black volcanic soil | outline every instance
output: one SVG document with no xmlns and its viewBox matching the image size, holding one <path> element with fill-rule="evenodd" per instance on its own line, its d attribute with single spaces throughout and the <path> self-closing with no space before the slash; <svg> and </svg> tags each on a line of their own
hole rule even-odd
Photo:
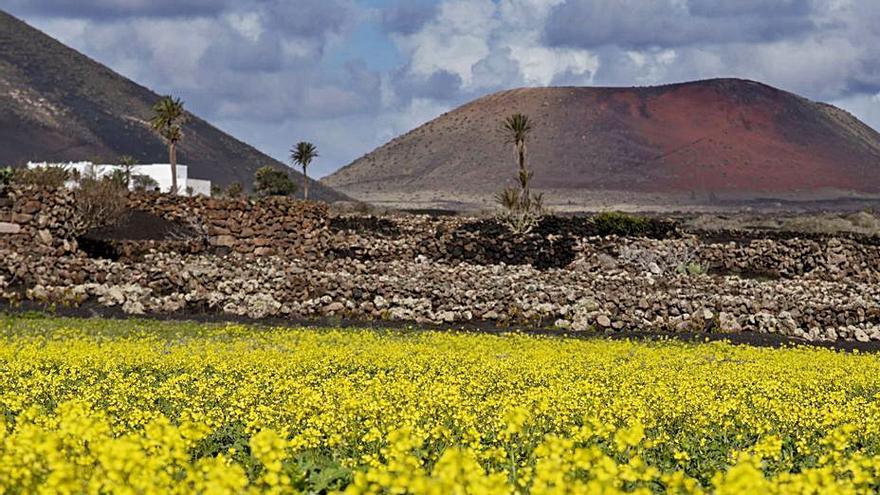
<svg viewBox="0 0 880 495">
<path fill-rule="evenodd" d="M 187 237 L 193 234 L 192 230 L 184 226 L 169 221 L 152 213 L 139 210 L 131 210 L 124 214 L 119 222 L 112 225 L 91 230 L 83 236 L 90 239 L 109 241 L 110 240 L 166 240 L 178 237 Z"/>
</svg>

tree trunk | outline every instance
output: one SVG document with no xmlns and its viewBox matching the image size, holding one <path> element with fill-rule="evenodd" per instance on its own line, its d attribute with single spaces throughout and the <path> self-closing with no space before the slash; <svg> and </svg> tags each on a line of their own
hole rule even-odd
<svg viewBox="0 0 880 495">
<path fill-rule="evenodd" d="M 307 166 L 303 164 L 304 185 L 304 200 L 308 200 L 308 183 Z"/>
<path fill-rule="evenodd" d="M 520 176 L 521 188 L 525 199 L 528 200 L 530 197 L 528 172 L 526 168 L 526 147 L 524 142 L 517 143 L 517 154 Z"/>
<path fill-rule="evenodd" d="M 171 168 L 172 178 L 172 184 L 170 192 L 172 195 L 176 195 L 178 190 L 177 177 L 176 150 L 176 146 L 173 142 L 169 144 L 169 159 Z"/>
<path fill-rule="evenodd" d="M 525 169 L 525 148 L 524 144 L 518 144 L 517 148 L 517 152 L 518 164 L 520 169 Z"/>
</svg>

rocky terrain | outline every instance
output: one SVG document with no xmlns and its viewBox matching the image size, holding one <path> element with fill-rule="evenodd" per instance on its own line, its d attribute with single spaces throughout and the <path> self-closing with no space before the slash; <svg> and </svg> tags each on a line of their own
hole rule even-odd
<svg viewBox="0 0 880 495">
<path fill-rule="evenodd" d="M 501 327 L 524 326 L 572 331 L 635 331 L 719 333 L 754 332 L 784 335 L 812 341 L 880 341 L 880 238 L 858 233 L 833 234 L 692 229 L 661 219 L 646 220 L 635 235 L 608 235 L 609 227 L 598 218 L 547 218 L 531 234 L 514 238 L 492 220 L 461 217 L 332 215 L 325 205 L 278 198 L 260 200 L 183 198 L 154 195 L 130 195 L 131 217 L 114 226 L 76 237 L 65 228 L 76 209 L 71 192 L 21 189 L 0 200 L 0 295 L 7 306 L 29 301 L 59 308 L 96 304 L 135 314 L 224 314 L 255 318 L 331 318 Z"/>
<path fill-rule="evenodd" d="M 534 129 L 528 142 L 528 154 L 535 176 L 532 186 L 545 193 L 546 201 L 558 209 L 593 210 L 605 207 L 638 209 L 707 208 L 723 209 L 732 203 L 740 205 L 771 199 L 802 203 L 858 197 L 875 198 L 880 191 L 880 134 L 841 109 L 753 81 L 733 79 L 715 79 L 654 87 L 624 88 L 565 87 L 516 89 L 488 95 L 451 111 L 387 143 L 327 177 L 322 182 L 359 200 L 402 207 L 486 208 L 485 201 L 502 187 L 498 181 L 515 173 L 513 156 L 499 128 L 504 118 L 517 111 L 530 115 Z"/>
</svg>

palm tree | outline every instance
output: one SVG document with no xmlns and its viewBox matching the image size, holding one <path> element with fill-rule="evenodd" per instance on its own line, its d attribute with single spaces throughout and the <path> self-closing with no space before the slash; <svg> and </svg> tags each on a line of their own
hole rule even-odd
<svg viewBox="0 0 880 495">
<path fill-rule="evenodd" d="M 151 126 L 167 143 L 169 151 L 169 161 L 171 165 L 172 177 L 172 182 L 171 193 L 176 194 L 178 190 L 177 177 L 176 148 L 183 135 L 182 130 L 182 126 L 186 119 L 184 105 L 180 98 L 174 98 L 170 96 L 164 96 L 153 106 L 154 116 L 151 120 Z"/>
<path fill-rule="evenodd" d="M 506 117 L 502 123 L 501 130 L 507 143 L 512 144 L 518 167 L 517 180 L 519 184 L 509 186 L 495 196 L 496 200 L 502 208 L 502 212 L 498 217 L 516 234 L 523 234 L 528 232 L 537 225 L 543 213 L 543 199 L 541 194 L 533 195 L 530 191 L 530 182 L 534 174 L 527 169 L 526 162 L 527 147 L 526 142 L 533 128 L 532 123 L 528 116 L 521 113 L 517 113 Z"/>
<path fill-rule="evenodd" d="M 506 136 L 508 143 L 513 144 L 515 156 L 518 164 L 518 174 L 522 189 L 526 197 L 529 195 L 528 184 L 531 175 L 526 168 L 526 141 L 532 130 L 531 120 L 528 116 L 521 113 L 517 113 L 506 117 L 502 125 L 502 131 Z"/>
<path fill-rule="evenodd" d="M 302 166 L 304 178 L 304 199 L 308 201 L 308 181 L 307 168 L 313 159 L 319 156 L 317 152 L 317 149 L 314 144 L 307 142 L 299 142 L 291 151 L 291 158 L 294 163 Z"/>
</svg>

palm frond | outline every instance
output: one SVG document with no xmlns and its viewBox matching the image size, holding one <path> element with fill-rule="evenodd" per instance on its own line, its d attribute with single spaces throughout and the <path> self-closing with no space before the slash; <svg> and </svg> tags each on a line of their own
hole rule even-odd
<svg viewBox="0 0 880 495">
<path fill-rule="evenodd" d="M 183 136 L 182 129 L 179 125 L 172 125 L 174 126 L 167 127 L 161 131 L 161 135 L 167 142 L 172 143 L 176 143 L 181 140 Z"/>
<path fill-rule="evenodd" d="M 182 134 L 182 126 L 186 119 L 186 114 L 184 108 L 184 104 L 180 98 L 174 98 L 170 96 L 164 96 L 153 107 L 154 114 L 150 121 L 151 127 L 160 135 L 167 140 L 169 136 L 173 136 L 178 137 L 178 141 Z"/>
<path fill-rule="evenodd" d="M 295 163 L 304 166 L 308 166 L 313 159 L 319 156 L 315 145 L 309 142 L 299 142 L 291 150 L 291 160 Z"/>
<path fill-rule="evenodd" d="M 519 144 L 524 143 L 531 132 L 533 128 L 531 120 L 527 115 L 520 113 L 516 113 L 506 117 L 502 125 L 502 130 L 507 138 L 508 142 L 515 144 Z"/>
</svg>

